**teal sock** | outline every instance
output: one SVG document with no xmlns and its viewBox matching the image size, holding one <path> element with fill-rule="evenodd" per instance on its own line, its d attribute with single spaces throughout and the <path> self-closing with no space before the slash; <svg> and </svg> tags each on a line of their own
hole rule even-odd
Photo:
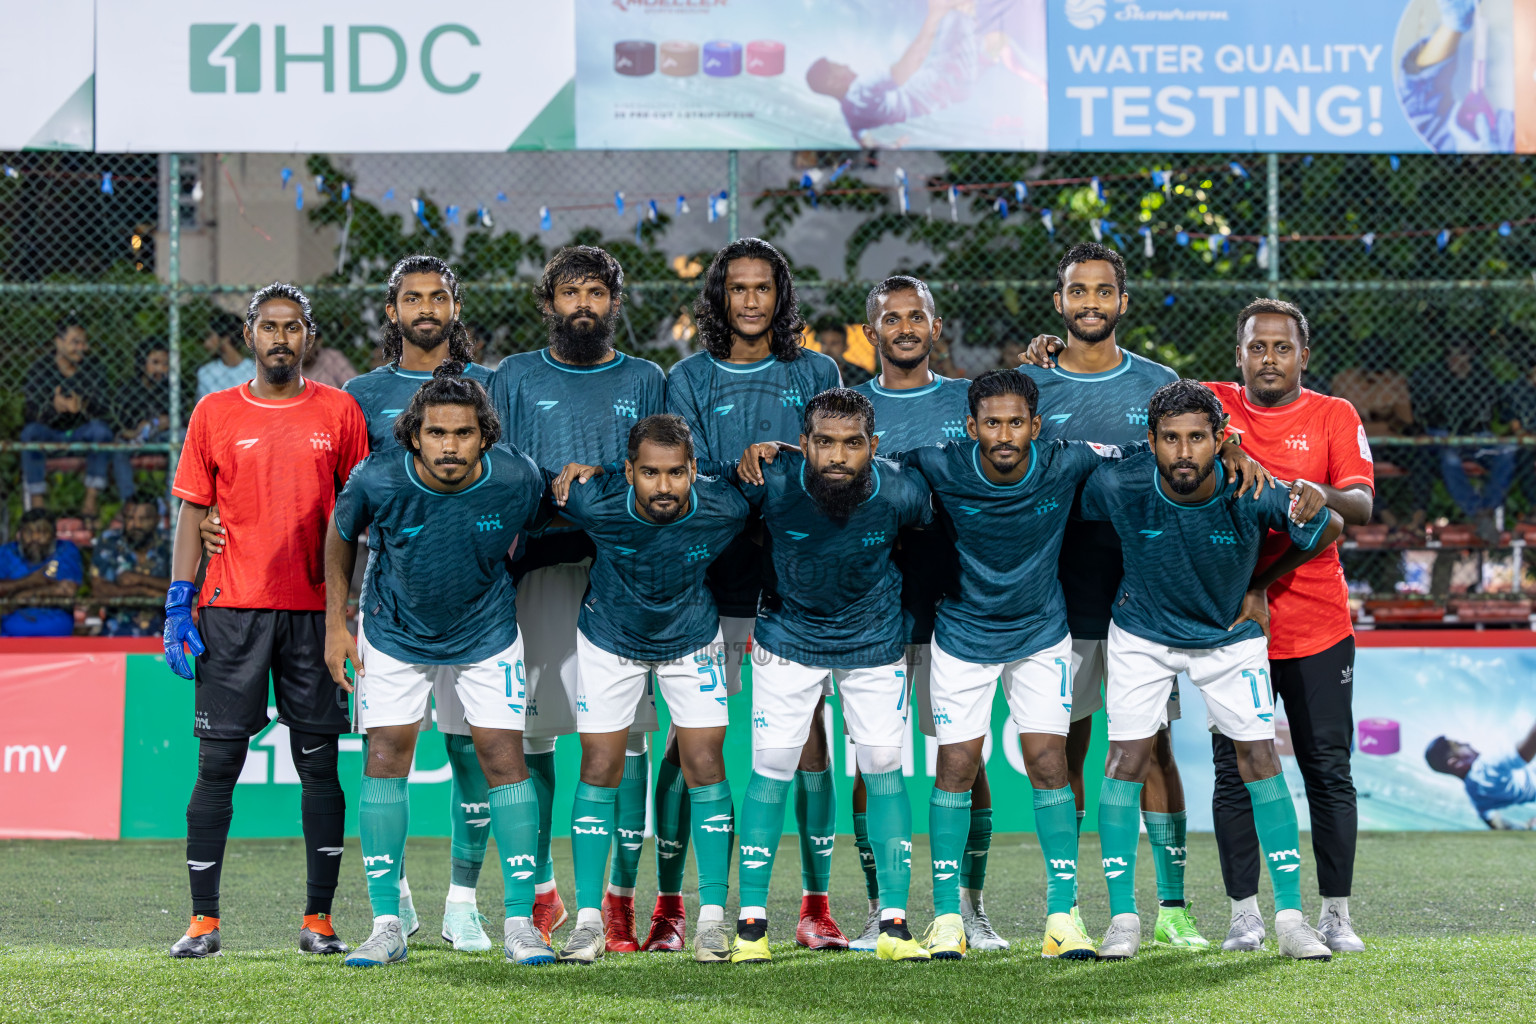
<svg viewBox="0 0 1536 1024">
<path fill-rule="evenodd" d="M 553 801 L 555 782 L 555 752 L 537 754 L 525 754 L 525 763 L 530 776 L 529 780 L 536 795 L 538 836 L 536 850 L 536 866 L 533 880 L 537 885 L 553 881 L 554 872 L 550 849 Z"/>
<path fill-rule="evenodd" d="M 860 862 L 866 881 L 867 897 L 872 900 L 878 900 L 879 891 L 874 854 L 870 843 L 867 825 L 867 812 L 856 812 L 852 815 L 855 840 Z"/>
<path fill-rule="evenodd" d="M 531 779 L 493 788 L 488 791 L 491 817 L 491 828 L 495 837 L 504 883 L 504 905 L 506 917 L 531 917 L 535 894 L 535 878 L 540 831 L 538 795 Z"/>
<path fill-rule="evenodd" d="M 613 886 L 629 889 L 636 887 L 643 844 L 647 805 L 649 765 L 648 753 L 626 755 L 623 777 L 617 791 L 615 810 L 617 830 L 613 842 L 613 857 L 609 880 Z"/>
<path fill-rule="evenodd" d="M 935 786 L 930 795 L 929 824 L 934 912 L 936 916 L 960 913 L 960 871 L 971 821 L 971 795 L 969 791 L 955 793 L 942 790 Z"/>
<path fill-rule="evenodd" d="M 978 808 L 972 806 L 970 813 L 969 829 L 966 839 L 960 886 L 975 891 L 984 891 L 989 850 L 992 838 L 993 815 L 992 807 Z"/>
<path fill-rule="evenodd" d="M 836 797 L 830 768 L 819 772 L 797 771 L 794 780 L 796 818 L 799 836 L 803 889 L 808 892 L 825 893 L 829 888 L 835 833 Z"/>
<path fill-rule="evenodd" d="M 679 766 L 663 758 L 660 765 L 655 790 L 655 823 L 658 891 L 662 893 L 681 893 L 690 831 L 690 794 Z"/>
<path fill-rule="evenodd" d="M 369 896 L 374 916 L 399 915 L 401 870 L 409 821 L 407 782 L 406 778 L 375 778 L 364 776 L 361 785 L 359 819 L 361 843 Z"/>
<path fill-rule="evenodd" d="M 737 839 L 741 859 L 738 874 L 740 904 L 744 907 L 766 907 L 774 860 L 783 829 L 784 807 L 791 783 L 762 776 L 754 771 L 747 786 Z"/>
<path fill-rule="evenodd" d="M 575 879 L 575 897 L 578 908 L 600 909 L 603 895 L 603 876 L 614 834 L 615 804 L 619 792 L 618 788 L 598 787 L 579 781 L 572 808 L 572 857 Z"/>
<path fill-rule="evenodd" d="M 1079 851 L 1079 837 L 1076 825 L 1073 793 L 1068 786 L 1057 789 L 1032 789 L 1037 838 L 1040 844 L 1047 874 L 1046 906 L 1047 914 L 1070 912 L 1076 896 L 1077 866 Z"/>
<path fill-rule="evenodd" d="M 1103 868 L 1109 894 L 1111 916 L 1136 912 L 1135 872 L 1140 829 L 1139 806 L 1142 784 L 1106 777 L 1100 790 L 1099 823 Z"/>
<path fill-rule="evenodd" d="M 487 782 L 470 736 L 445 734 L 444 739 L 451 771 L 450 812 L 451 852 L 451 884 L 476 888 L 490 834 L 490 821 Z"/>
<path fill-rule="evenodd" d="M 1283 774 L 1246 784 L 1252 800 L 1255 824 L 1261 848 L 1264 852 L 1273 888 L 1276 911 L 1301 910 L 1299 832 L 1294 803 Z"/>
<path fill-rule="evenodd" d="M 734 833 L 734 818 L 732 798 L 728 780 L 716 784 L 688 789 L 688 796 L 691 803 L 693 842 L 698 873 L 698 892 L 701 906 L 724 906 L 727 897 L 729 873 Z"/>
<path fill-rule="evenodd" d="M 863 775 L 868 795 L 867 808 L 871 846 L 875 853 L 881 909 L 906 907 L 910 889 L 912 836 L 911 810 L 902 773 L 899 769 L 891 772 Z"/>
<path fill-rule="evenodd" d="M 1143 817 L 1154 860 L 1158 898 L 1160 902 L 1181 903 L 1185 900 L 1184 880 L 1187 852 L 1185 838 L 1186 815 L 1183 811 L 1171 813 L 1143 811 Z"/>
</svg>

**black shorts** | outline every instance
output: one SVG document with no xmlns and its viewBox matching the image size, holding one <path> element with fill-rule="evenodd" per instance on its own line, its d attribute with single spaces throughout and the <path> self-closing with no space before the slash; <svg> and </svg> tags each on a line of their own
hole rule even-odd
<svg viewBox="0 0 1536 1024">
<path fill-rule="evenodd" d="M 348 694 L 333 681 L 324 662 L 325 612 L 202 607 L 197 625 L 207 653 L 196 659 L 194 736 L 215 739 L 248 739 L 268 727 L 269 688 L 274 691 L 279 723 L 300 731 L 334 736 L 349 732 Z"/>
</svg>

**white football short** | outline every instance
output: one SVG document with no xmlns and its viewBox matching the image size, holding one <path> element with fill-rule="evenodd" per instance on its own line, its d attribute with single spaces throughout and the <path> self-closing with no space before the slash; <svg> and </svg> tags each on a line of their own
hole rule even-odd
<svg viewBox="0 0 1536 1024">
<path fill-rule="evenodd" d="M 1211 719 L 1225 736 L 1237 741 L 1255 741 L 1274 738 L 1273 707 L 1266 640 L 1262 636 L 1212 649 L 1171 648 L 1133 635 L 1111 623 L 1107 645 L 1108 683 L 1108 735 L 1110 740 L 1134 740 L 1152 737 L 1163 724 L 1167 700 L 1176 676 L 1183 671 L 1201 692 Z"/>
<path fill-rule="evenodd" d="M 529 572 L 518 584 L 516 604 L 520 635 L 524 638 L 528 681 L 529 709 L 526 738 L 545 739 L 578 732 L 576 704 L 579 676 L 577 661 L 577 621 L 588 584 L 590 560 L 579 563 L 547 566 Z M 635 732 L 650 732 L 658 728 L 653 705 L 641 707 L 631 728 Z"/>
<path fill-rule="evenodd" d="M 365 672 L 357 682 L 356 704 L 359 729 L 415 724 L 424 720 L 429 696 L 445 687 L 455 691 L 468 723 L 480 728 L 522 731 L 525 724 L 525 670 L 522 637 L 518 637 L 505 651 L 476 663 L 450 665 L 405 663 L 369 645 L 365 631 L 360 628 L 357 643 Z"/>
<path fill-rule="evenodd" d="M 937 739 L 941 745 L 966 742 L 989 735 L 994 692 L 1000 679 L 1013 721 L 1020 732 L 1067 736 L 1071 718 L 1071 640 L 1069 635 L 1053 646 L 1022 659 L 1007 663 L 977 664 L 959 659 L 944 651 L 936 642 L 932 646 L 931 704 Z"/>
<path fill-rule="evenodd" d="M 1073 723 L 1089 718 L 1104 707 L 1104 690 L 1106 675 L 1106 639 L 1072 639 L 1072 702 L 1071 719 Z M 1165 710 L 1166 716 L 1163 726 L 1182 718 L 1178 683 L 1175 679 Z"/>
<path fill-rule="evenodd" d="M 822 668 L 799 665 L 770 654 L 759 646 L 754 649 L 752 704 L 754 749 L 798 748 L 807 743 L 818 700 L 824 695 L 824 682 L 832 680 L 842 705 L 847 732 L 857 745 L 902 747 L 906 731 L 909 697 L 905 657 L 889 665 L 865 668 Z"/>
<path fill-rule="evenodd" d="M 576 699 L 578 730 L 582 733 L 608 733 L 631 729 L 638 707 L 647 707 L 654 717 L 655 693 L 660 690 L 674 725 L 681 728 L 726 727 L 729 721 L 724 641 L 718 631 L 715 640 L 699 650 L 667 662 L 635 661 L 602 649 L 578 631 L 577 650 L 579 685 Z"/>
</svg>

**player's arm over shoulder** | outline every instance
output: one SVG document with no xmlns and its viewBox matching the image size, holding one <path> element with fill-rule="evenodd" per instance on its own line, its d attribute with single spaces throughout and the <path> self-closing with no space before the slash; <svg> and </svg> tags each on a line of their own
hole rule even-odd
<svg viewBox="0 0 1536 1024">
<path fill-rule="evenodd" d="M 1138 475 L 1154 472 L 1151 453 L 1144 451 L 1134 456 L 1117 459 L 1099 458 L 1083 483 L 1078 509 L 1081 519 L 1105 521 L 1111 518 L 1115 510 L 1134 496 Z"/>
<path fill-rule="evenodd" d="M 905 527 L 923 527 L 933 522 L 933 506 L 932 491 L 923 474 L 914 468 L 881 459 L 879 469 L 882 474 L 882 494 L 889 488 L 889 495 L 895 506 L 900 524 Z"/>
</svg>

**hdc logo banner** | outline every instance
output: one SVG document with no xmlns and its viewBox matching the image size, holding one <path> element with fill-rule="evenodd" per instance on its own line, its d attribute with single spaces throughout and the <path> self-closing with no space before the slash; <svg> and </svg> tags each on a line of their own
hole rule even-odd
<svg viewBox="0 0 1536 1024">
<path fill-rule="evenodd" d="M 1050 143 L 1053 150 L 1444 152 L 1511 152 L 1515 142 L 1515 87 L 1512 0 L 1442 3 L 1437 0 L 1299 0 L 1281 5 L 1239 0 L 1049 0 Z"/>
<path fill-rule="evenodd" d="M 233 0 L 212 6 L 193 0 L 165 0 L 148 17 L 143 6 L 116 0 L 99 3 L 96 87 L 98 151 L 226 150 L 255 151 L 501 151 L 526 142 L 524 132 L 561 96 L 567 109 L 575 62 L 571 4 L 522 0 L 488 4 L 456 0 L 430 5 L 384 0 L 365 5 L 317 2 Z"/>
<path fill-rule="evenodd" d="M 0 738 L 0 838 L 119 838 L 126 654 L 9 654 L 0 657 Z"/>
</svg>

